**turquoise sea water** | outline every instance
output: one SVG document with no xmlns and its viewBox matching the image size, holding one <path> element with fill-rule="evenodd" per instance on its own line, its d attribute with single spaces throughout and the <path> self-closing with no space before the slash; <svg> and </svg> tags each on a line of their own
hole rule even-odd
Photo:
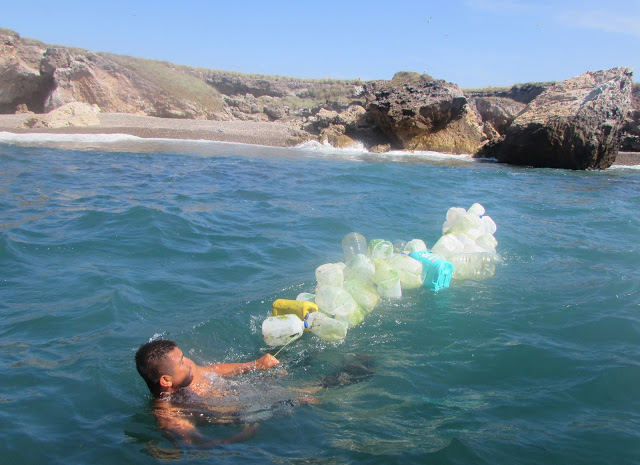
<svg viewBox="0 0 640 465">
<path fill-rule="evenodd" d="M 259 463 L 640 464 L 640 171 L 624 168 L 595 172 L 531 169 L 426 154 L 374 156 L 366 153 L 303 149 L 284 149 L 198 142 L 142 141 L 130 138 L 13 139 L 8 135 L 0 145 L 0 434 L 2 463 L 139 464 L 177 460 L 192 463 Z M 279 356 L 288 372 L 273 379 L 246 375 L 233 383 L 259 407 L 260 431 L 252 440 L 207 451 L 178 450 L 159 431 L 150 412 L 150 398 L 132 360 L 138 345 L 160 335 L 174 339 L 197 363 L 252 360 L 266 351 L 259 328 L 276 298 L 295 298 L 298 293 L 313 290 L 317 265 L 342 260 L 341 238 L 354 230 L 371 239 L 424 239 L 429 247 L 438 239 L 448 207 L 467 207 L 479 201 L 497 224 L 498 250 L 503 259 L 494 277 L 485 281 L 456 281 L 436 294 L 424 289 L 407 292 L 400 301 L 383 301 L 340 345 L 324 344 L 310 334 L 286 348 Z M 342 360 L 353 353 L 374 355 L 377 370 L 369 381 L 320 393 L 315 406 L 266 408 L 278 390 L 318 379 L 338 369 Z M 201 431 L 211 437 L 225 437 L 240 430 L 235 426 L 207 425 Z"/>
</svg>

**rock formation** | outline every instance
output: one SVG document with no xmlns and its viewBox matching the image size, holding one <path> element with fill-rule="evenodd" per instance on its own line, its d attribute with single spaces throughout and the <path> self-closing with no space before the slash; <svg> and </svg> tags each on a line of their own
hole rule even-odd
<svg viewBox="0 0 640 465">
<path fill-rule="evenodd" d="M 24 47 L 20 48 L 20 42 L 10 35 L 1 35 L 0 40 L 0 113 L 14 113 L 18 108 L 22 109 L 25 105 L 32 111 L 42 111 L 41 103 L 43 91 L 42 84 L 39 71 L 24 59 L 25 52 L 29 51 Z"/>
<path fill-rule="evenodd" d="M 101 123 L 97 115 L 101 110 L 95 105 L 91 105 L 81 102 L 71 102 L 53 110 L 47 114 L 34 116 L 27 119 L 23 125 L 27 128 L 48 128 L 79 127 L 96 126 Z"/>
<path fill-rule="evenodd" d="M 489 88 L 464 91 L 454 84 L 436 80 L 425 74 L 398 72 L 391 81 L 308 80 L 276 76 L 260 76 L 179 66 L 164 62 L 48 45 L 31 39 L 24 39 L 12 31 L 0 28 L 0 113 L 44 113 L 72 102 L 82 102 L 98 106 L 106 113 L 127 113 L 170 118 L 222 120 L 276 121 L 288 124 L 299 142 L 311 139 L 341 147 L 362 144 L 371 151 L 380 152 L 392 149 L 431 150 L 452 153 L 468 153 L 496 157 L 505 162 L 545 166 L 598 169 L 608 166 L 615 158 L 614 147 L 621 131 L 623 150 L 640 151 L 640 86 L 636 85 L 631 111 L 623 122 L 629 103 L 625 95 L 631 83 L 627 71 L 619 71 L 619 77 L 609 78 L 607 72 L 591 73 L 559 84 L 547 83 L 518 84 L 508 88 Z"/>
<path fill-rule="evenodd" d="M 65 48 L 53 47 L 47 49 L 43 55 L 40 66 L 40 73 L 43 80 L 50 82 L 51 91 L 45 101 L 44 106 L 46 112 L 70 102 L 77 101 L 98 105 L 104 112 L 118 112 L 163 117 L 202 119 L 218 119 L 214 107 L 210 108 L 201 101 L 194 101 L 177 97 L 166 91 L 160 86 L 131 69 L 121 65 L 107 56 L 91 52 L 75 53 Z"/>
<path fill-rule="evenodd" d="M 484 124 L 483 131 L 489 140 L 495 140 L 506 133 L 508 128 L 521 111 L 525 108 L 525 104 L 508 98 L 500 97 L 479 97 L 471 99 Z"/>
<path fill-rule="evenodd" d="M 621 145 L 621 151 L 627 151 L 640 152 L 640 84 L 635 84 L 632 96 L 632 110 L 630 115 L 623 127 L 623 135 Z"/>
<path fill-rule="evenodd" d="M 430 150 L 454 153 L 475 153 L 487 138 L 483 132 L 483 121 L 457 85 L 441 81 L 428 81 L 407 83 L 400 86 L 371 84 L 367 90 L 372 97 L 367 110 L 371 118 L 395 148 L 414 150 Z"/>
<path fill-rule="evenodd" d="M 535 98 L 513 122 L 509 127 L 503 140 L 485 149 L 483 155 L 492 154 L 501 162 L 538 167 L 577 169 L 607 169 L 614 161 L 619 149 L 622 126 L 631 108 L 631 96 L 632 88 L 631 71 L 627 68 L 616 68 L 606 71 L 590 72 L 554 85 Z"/>
</svg>

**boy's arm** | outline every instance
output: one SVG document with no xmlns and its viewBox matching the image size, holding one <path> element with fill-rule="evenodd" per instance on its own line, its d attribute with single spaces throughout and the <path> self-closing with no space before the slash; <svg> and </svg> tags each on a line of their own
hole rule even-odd
<svg viewBox="0 0 640 465">
<path fill-rule="evenodd" d="M 243 363 L 230 363 L 211 365 L 202 368 L 206 372 L 213 372 L 222 376 L 232 376 L 249 372 L 255 370 L 260 370 L 262 371 L 267 370 L 279 364 L 278 360 L 270 354 L 266 354 L 255 361 Z"/>
</svg>

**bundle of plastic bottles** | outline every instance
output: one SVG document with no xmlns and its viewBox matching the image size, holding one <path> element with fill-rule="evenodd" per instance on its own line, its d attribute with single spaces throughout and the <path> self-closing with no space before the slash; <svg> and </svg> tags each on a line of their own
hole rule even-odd
<svg viewBox="0 0 640 465">
<path fill-rule="evenodd" d="M 407 242 L 400 240 L 393 242 L 382 239 L 374 239 L 368 242 L 362 234 L 354 232 L 348 234 L 341 240 L 345 262 L 323 264 L 315 270 L 316 284 L 315 293 L 301 293 L 294 302 L 278 298 L 273 307 L 273 314 L 263 322 L 262 329 L 265 343 L 272 346 L 284 345 L 302 336 L 305 331 L 310 331 L 322 339 L 332 342 L 341 342 L 346 336 L 348 328 L 356 326 L 378 305 L 381 299 L 400 299 L 404 290 L 424 287 L 434 291 L 448 287 L 451 279 L 486 279 L 494 275 L 498 256 L 496 250 L 497 242 L 494 236 L 497 224 L 486 214 L 483 206 L 475 202 L 468 210 L 457 207 L 450 208 L 443 226 L 442 235 L 429 252 L 424 240 L 414 239 Z"/>
</svg>

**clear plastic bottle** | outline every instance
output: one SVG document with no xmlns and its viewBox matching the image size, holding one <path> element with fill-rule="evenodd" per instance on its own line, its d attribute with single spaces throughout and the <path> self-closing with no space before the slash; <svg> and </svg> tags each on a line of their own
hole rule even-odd
<svg viewBox="0 0 640 465">
<path fill-rule="evenodd" d="M 380 300 L 380 297 L 374 289 L 358 279 L 351 280 L 344 281 L 344 288 L 354 299 L 366 314 L 370 313 L 378 304 Z"/>
<path fill-rule="evenodd" d="M 351 232 L 344 237 L 342 241 L 342 245 L 345 259 L 345 263 L 349 264 L 349 262 L 359 254 L 367 255 L 368 251 L 366 238 L 362 234 L 355 232 Z"/>
<path fill-rule="evenodd" d="M 354 258 L 353 258 L 343 271 L 345 281 L 352 279 L 358 279 L 363 282 L 366 283 L 370 282 L 375 272 L 375 267 L 371 259 L 363 254 L 359 254 Z"/>
<path fill-rule="evenodd" d="M 389 261 L 389 263 L 393 269 L 397 271 L 402 289 L 413 289 L 418 288 L 423 285 L 422 268 L 421 262 L 408 255 L 402 254 L 394 254 Z"/>
<path fill-rule="evenodd" d="M 450 256 L 456 253 L 462 252 L 464 248 L 464 244 L 452 233 L 447 233 L 440 237 L 440 239 L 436 243 L 430 251 L 438 255 L 448 260 Z"/>
<path fill-rule="evenodd" d="M 303 292 L 303 293 L 298 294 L 296 298 L 297 301 L 302 301 L 311 302 L 315 303 L 315 295 L 316 294 Z"/>
<path fill-rule="evenodd" d="M 396 253 L 402 253 L 405 249 L 407 242 L 401 239 L 396 239 L 398 240 L 393 241 L 393 246 L 395 254 Z"/>
<path fill-rule="evenodd" d="M 332 286 L 341 287 L 344 279 L 343 274 L 343 269 L 342 264 L 336 263 L 327 263 L 320 266 L 316 269 L 315 274 L 318 285 L 325 285 Z"/>
<path fill-rule="evenodd" d="M 364 320 L 364 313 L 350 294 L 341 287 L 320 285 L 316 289 L 316 303 L 322 312 L 330 316 L 346 323 L 351 327 L 358 325 Z"/>
<path fill-rule="evenodd" d="M 321 312 L 316 312 L 308 315 L 307 321 L 310 331 L 315 335 L 326 341 L 336 343 L 342 342 L 345 338 L 348 330 L 348 325 Z"/>
<path fill-rule="evenodd" d="M 381 259 L 386 260 L 390 259 L 394 251 L 394 247 L 392 243 L 383 239 L 374 239 L 370 241 L 368 246 L 369 254 L 372 259 Z"/>
<path fill-rule="evenodd" d="M 387 261 L 380 259 L 372 259 L 376 269 L 373 280 L 377 287 L 377 290 L 380 296 L 386 298 L 402 298 L 401 285 L 397 271 L 392 268 Z"/>
<path fill-rule="evenodd" d="M 496 233 L 497 227 L 495 223 L 491 217 L 487 215 L 485 215 L 481 218 L 484 225 L 484 228 L 485 232 L 492 235 Z"/>
<path fill-rule="evenodd" d="M 478 253 L 457 253 L 450 256 L 448 260 L 454 265 L 453 279 L 469 279 L 480 280 L 490 278 L 495 274 L 496 266 L 496 257 L 490 253 L 484 252 Z"/>
<path fill-rule="evenodd" d="M 262 324 L 262 332 L 264 340 L 266 344 L 273 347 L 282 346 L 293 340 L 300 338 L 308 324 L 304 322 L 294 314 L 284 314 L 286 315 L 271 316 L 264 320 Z"/>
<path fill-rule="evenodd" d="M 482 205 L 478 203 L 475 203 L 471 205 L 471 206 L 467 211 L 468 213 L 472 213 L 478 216 L 478 217 L 482 217 L 485 213 L 485 209 Z"/>
<path fill-rule="evenodd" d="M 399 251 L 411 254 L 409 253 L 420 251 L 426 251 L 427 247 L 423 240 L 419 239 L 413 239 L 406 243 L 406 244 L 403 250 Z"/>
</svg>

